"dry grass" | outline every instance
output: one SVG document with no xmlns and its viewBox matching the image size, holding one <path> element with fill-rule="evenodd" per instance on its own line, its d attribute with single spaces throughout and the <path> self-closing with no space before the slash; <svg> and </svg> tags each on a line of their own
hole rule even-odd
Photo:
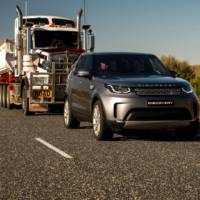
<svg viewBox="0 0 200 200">
<path fill-rule="evenodd" d="M 200 65 L 196 65 L 192 66 L 194 70 L 196 77 L 200 77 Z"/>
</svg>

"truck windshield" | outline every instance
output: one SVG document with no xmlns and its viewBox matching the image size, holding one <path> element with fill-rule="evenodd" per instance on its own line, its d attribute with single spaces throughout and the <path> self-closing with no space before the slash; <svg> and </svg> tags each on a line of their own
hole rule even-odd
<svg viewBox="0 0 200 200">
<path fill-rule="evenodd" d="M 39 18 L 24 18 L 23 20 L 23 24 L 24 24 L 28 23 L 33 25 L 38 24 L 45 24 L 43 25 L 49 24 L 49 22 L 48 18 L 43 18 L 37 17 Z"/>
<path fill-rule="evenodd" d="M 152 55 L 128 54 L 107 54 L 103 55 L 99 54 L 101 55 L 95 55 L 94 59 L 95 73 L 97 76 L 106 75 L 118 74 L 121 75 L 131 75 L 135 76 L 156 75 L 169 76 L 169 72 L 168 71 L 159 60 L 158 58 Z"/>
<path fill-rule="evenodd" d="M 56 48 L 77 48 L 77 32 L 56 31 L 49 31 L 39 30 L 41 31 L 36 31 L 34 32 L 35 38 L 35 47 L 38 48 L 45 48 L 49 47 Z"/>
<path fill-rule="evenodd" d="M 75 23 L 71 20 L 62 19 L 54 18 L 52 20 L 53 24 L 57 25 L 61 25 L 62 26 L 63 25 L 69 27 L 75 27 Z"/>
</svg>

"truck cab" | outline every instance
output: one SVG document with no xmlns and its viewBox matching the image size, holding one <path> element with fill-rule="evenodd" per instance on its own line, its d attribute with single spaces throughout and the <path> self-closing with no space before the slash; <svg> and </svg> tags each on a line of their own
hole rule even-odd
<svg viewBox="0 0 200 200">
<path fill-rule="evenodd" d="M 6 73 L 7 80 L 3 82 L 0 87 L 0 91 L 3 91 L 2 98 L 0 98 L 0 105 L 3 98 L 4 106 L 2 107 L 8 107 L 7 105 L 21 104 L 25 114 L 32 112 L 48 111 L 49 104 L 64 104 L 64 88 L 66 84 L 67 77 L 75 60 L 84 52 L 93 51 L 94 47 L 94 36 L 91 31 L 90 26 L 86 25 L 81 26 L 82 9 L 77 15 L 76 20 L 72 20 L 66 17 L 41 15 L 31 16 L 23 16 L 21 9 L 17 5 L 16 10 L 17 16 L 15 20 L 14 39 L 15 48 L 14 52 L 15 62 Z M 88 48 L 88 40 L 91 44 L 92 47 Z M 0 77 L 5 75 L 6 74 L 0 73 Z"/>
</svg>

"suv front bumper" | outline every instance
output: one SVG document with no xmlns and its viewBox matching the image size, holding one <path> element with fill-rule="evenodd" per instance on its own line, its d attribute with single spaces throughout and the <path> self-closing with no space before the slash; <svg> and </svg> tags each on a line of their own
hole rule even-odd
<svg viewBox="0 0 200 200">
<path fill-rule="evenodd" d="M 169 129 L 172 128 L 189 127 L 190 125 L 193 121 L 183 120 L 185 121 L 176 120 L 178 121 L 173 121 L 167 120 L 169 121 L 126 121 L 124 124 L 123 128 L 128 129 L 154 129 L 165 128 Z"/>
<path fill-rule="evenodd" d="M 149 106 L 148 101 L 155 100 L 155 97 L 131 97 L 133 98 L 127 97 L 128 98 L 110 97 L 104 98 L 103 104 L 106 117 L 107 120 L 111 126 L 116 128 L 135 129 L 145 129 L 168 128 L 173 128 L 188 127 L 192 123 L 199 120 L 199 104 L 197 99 L 195 95 L 186 95 L 188 96 L 166 97 L 156 97 L 156 100 L 160 100 L 162 101 L 169 100 L 173 101 L 173 105 L 157 106 Z"/>
</svg>

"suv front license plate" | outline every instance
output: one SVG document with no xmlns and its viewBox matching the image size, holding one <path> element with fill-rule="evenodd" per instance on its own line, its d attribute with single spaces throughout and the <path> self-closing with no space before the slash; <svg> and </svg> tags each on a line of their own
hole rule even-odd
<svg viewBox="0 0 200 200">
<path fill-rule="evenodd" d="M 33 98 L 52 98 L 52 91 L 50 90 L 33 90 L 32 94 Z"/>
<path fill-rule="evenodd" d="M 147 102 L 147 105 L 150 106 L 173 106 L 174 105 L 174 101 L 168 100 L 170 101 L 166 100 L 164 101 L 162 100 L 151 100 Z"/>
</svg>

